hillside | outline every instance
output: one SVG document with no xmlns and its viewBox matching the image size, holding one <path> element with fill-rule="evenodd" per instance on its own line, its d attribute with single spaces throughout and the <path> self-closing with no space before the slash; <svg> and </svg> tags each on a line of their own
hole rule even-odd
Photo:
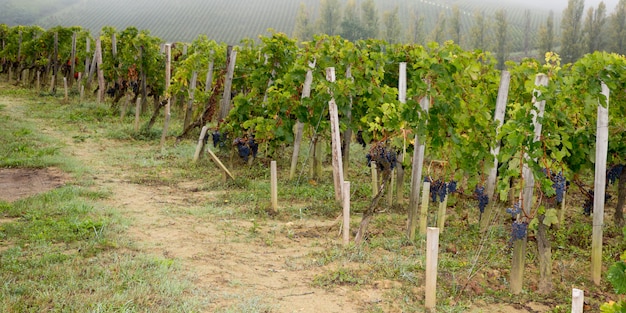
<svg viewBox="0 0 626 313">
<path fill-rule="evenodd" d="M 265 1 L 223 0 L 208 1 L 200 0 L 137 0 L 133 1 L 119 0 L 102 1 L 96 0 L 61 0 L 49 1 L 39 0 L 26 2 L 9 0 L 4 6 L 0 18 L 0 23 L 13 24 L 36 24 L 46 28 L 59 25 L 66 26 L 79 25 L 94 32 L 107 25 L 122 29 L 128 26 L 134 26 L 141 29 L 148 29 L 155 35 L 167 41 L 192 41 L 199 34 L 206 34 L 209 38 L 233 44 L 239 43 L 242 38 L 255 38 L 261 34 L 266 34 L 269 28 L 292 34 L 296 14 L 300 3 L 304 3 L 314 18 L 319 5 L 319 0 L 269 0 Z M 450 15 L 452 6 L 457 5 L 461 9 L 463 29 L 467 32 L 472 22 L 472 14 L 477 11 L 481 11 L 491 18 L 496 10 L 503 8 L 507 10 L 513 41 L 521 36 L 524 10 L 529 9 L 532 13 L 532 28 L 536 29 L 546 18 L 548 10 L 532 4 L 524 5 L 495 0 L 441 0 L 437 1 L 377 0 L 376 4 L 380 13 L 398 6 L 400 21 L 407 26 L 412 12 L 418 12 L 424 19 L 424 24 L 427 34 L 433 28 L 441 12 Z M 513 44 L 514 49 L 518 44 Z"/>
</svg>

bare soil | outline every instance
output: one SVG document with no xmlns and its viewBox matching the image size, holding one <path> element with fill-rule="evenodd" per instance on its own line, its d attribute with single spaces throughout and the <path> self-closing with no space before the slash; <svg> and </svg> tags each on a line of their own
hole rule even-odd
<svg viewBox="0 0 626 313">
<path fill-rule="evenodd" d="M 68 178 L 68 175 L 56 168 L 34 169 L 36 168 L 0 168 L 0 189 L 3 193 L 0 193 L 0 199 L 8 202 L 12 202 L 19 199 L 29 197 L 64 185 Z"/>
</svg>

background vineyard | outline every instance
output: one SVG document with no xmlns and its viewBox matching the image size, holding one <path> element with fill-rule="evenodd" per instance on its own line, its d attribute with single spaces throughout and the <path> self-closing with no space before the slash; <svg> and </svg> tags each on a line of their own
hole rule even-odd
<svg viewBox="0 0 626 313">
<path fill-rule="evenodd" d="M 267 35 L 269 28 L 290 34 L 293 32 L 296 14 L 300 3 L 305 4 L 314 17 L 318 10 L 320 0 L 306 0 L 298 1 L 290 0 L 252 1 L 239 0 L 225 1 L 180 0 L 176 1 L 161 0 L 157 1 L 145 0 L 130 1 L 118 0 L 105 1 L 87 0 L 60 0 L 55 2 L 45 1 L 30 1 L 26 2 L 10 1 L 6 3 L 0 13 L 0 21 L 9 25 L 37 24 L 47 29 L 58 25 L 65 26 L 79 25 L 92 31 L 100 30 L 105 26 L 112 26 L 121 29 L 132 26 L 142 29 L 149 29 L 152 34 L 170 42 L 179 41 L 190 42 L 200 34 L 206 34 L 210 39 L 235 45 L 245 38 L 256 38 L 260 35 Z M 423 19 L 426 35 L 434 28 L 441 13 L 448 16 L 452 14 L 452 7 L 456 5 L 461 11 L 462 31 L 468 34 L 475 12 L 484 12 L 488 23 L 493 23 L 495 10 L 506 9 L 510 28 L 512 51 L 520 50 L 523 39 L 524 11 L 531 10 L 531 33 L 536 33 L 540 24 L 544 22 L 549 12 L 547 8 L 517 5 L 501 1 L 460 0 L 456 1 L 434 1 L 376 0 L 376 4 L 380 14 L 398 6 L 400 22 L 407 28 L 412 14 L 416 11 Z M 555 12 L 558 20 L 559 12 Z"/>
</svg>

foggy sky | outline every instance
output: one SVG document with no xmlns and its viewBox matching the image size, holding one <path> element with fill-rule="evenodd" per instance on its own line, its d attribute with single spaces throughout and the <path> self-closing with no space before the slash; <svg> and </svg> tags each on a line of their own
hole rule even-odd
<svg viewBox="0 0 626 313">
<path fill-rule="evenodd" d="M 561 13 L 567 6 L 569 0 L 502 0 L 505 1 L 510 1 L 541 8 L 541 7 L 555 11 L 555 13 Z M 612 12 L 616 6 L 619 0 L 604 0 L 608 12 Z M 602 0 L 585 0 L 585 11 L 590 7 L 596 8 Z"/>
</svg>

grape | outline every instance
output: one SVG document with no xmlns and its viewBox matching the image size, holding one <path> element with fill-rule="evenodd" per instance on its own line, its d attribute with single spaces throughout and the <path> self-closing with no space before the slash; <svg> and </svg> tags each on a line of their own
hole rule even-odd
<svg viewBox="0 0 626 313">
<path fill-rule="evenodd" d="M 386 147 L 384 143 L 378 142 L 370 149 L 370 153 L 365 156 L 368 162 L 368 166 L 371 166 L 371 162 L 375 161 L 380 171 L 389 171 L 393 170 L 396 166 L 397 162 L 397 156 L 396 152 Z"/>
<path fill-rule="evenodd" d="M 369 167 L 371 167 L 372 155 L 368 153 L 367 155 L 366 153 L 367 165 Z"/>
<path fill-rule="evenodd" d="M 214 131 L 212 134 L 212 136 L 213 146 L 217 148 L 220 143 L 221 139 L 221 135 L 219 131 Z"/>
<path fill-rule="evenodd" d="M 479 202 L 478 204 L 481 215 L 484 211 L 489 202 L 489 198 L 488 196 L 484 194 L 485 188 L 486 187 L 482 186 L 477 185 L 475 189 L 474 193 Z"/>
<path fill-rule="evenodd" d="M 248 143 L 247 143 L 252 153 L 253 158 L 255 158 L 257 157 L 258 149 L 258 145 L 255 140 L 253 135 L 250 135 L 252 136 L 248 139 Z"/>
<path fill-rule="evenodd" d="M 608 185 L 609 184 L 614 184 L 617 179 L 618 179 L 622 172 L 624 167 L 624 165 L 620 164 L 612 166 L 607 172 L 606 177 Z"/>
<path fill-rule="evenodd" d="M 441 181 L 440 180 L 436 180 L 436 181 L 431 182 L 430 187 L 430 192 L 431 202 L 436 202 L 437 196 Z"/>
<path fill-rule="evenodd" d="M 446 183 L 444 182 L 442 182 L 439 188 L 438 193 L 440 202 L 443 202 L 447 194 L 447 192 L 448 188 Z"/>
<path fill-rule="evenodd" d="M 557 203 L 561 203 L 563 200 L 563 196 L 566 189 L 566 180 L 561 171 L 557 174 L 552 176 L 551 179 L 553 183 L 552 187 L 554 188 L 556 196 L 556 199 Z"/>
<path fill-rule="evenodd" d="M 516 221 L 514 221 L 512 225 L 511 239 L 511 243 L 517 240 L 523 240 L 525 237 L 526 239 L 528 223 Z"/>
<path fill-rule="evenodd" d="M 457 182 L 453 180 L 448 183 L 448 193 L 455 193 L 457 190 Z"/>
<path fill-rule="evenodd" d="M 514 218 L 517 214 L 521 213 L 521 202 L 519 201 L 514 204 L 513 208 L 507 208 L 506 211 L 507 213 L 511 214 L 512 218 Z"/>
</svg>

